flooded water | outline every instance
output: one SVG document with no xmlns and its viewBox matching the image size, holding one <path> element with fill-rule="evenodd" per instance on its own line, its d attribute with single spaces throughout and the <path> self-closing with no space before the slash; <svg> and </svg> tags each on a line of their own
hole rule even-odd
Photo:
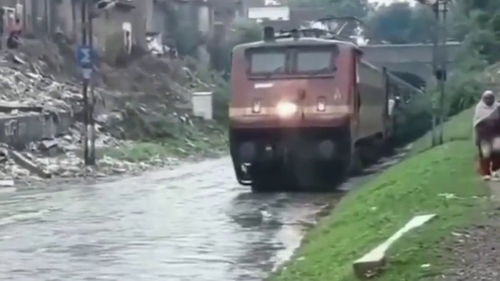
<svg viewBox="0 0 500 281">
<path fill-rule="evenodd" d="M 0 193 L 0 251 L 2 258 L 0 265 L 0 280 L 135 280 L 201 281 L 262 280 L 274 269 L 291 256 L 300 243 L 308 225 L 313 224 L 319 211 L 338 201 L 343 193 L 321 194 L 251 194 L 248 187 L 241 187 L 235 181 L 230 160 L 226 158 L 182 166 L 174 170 L 152 172 L 139 177 L 129 178 L 118 181 L 93 185 L 55 186 L 48 188 Z M 366 175 L 347 182 L 341 189 L 352 189 L 374 175 Z"/>
</svg>

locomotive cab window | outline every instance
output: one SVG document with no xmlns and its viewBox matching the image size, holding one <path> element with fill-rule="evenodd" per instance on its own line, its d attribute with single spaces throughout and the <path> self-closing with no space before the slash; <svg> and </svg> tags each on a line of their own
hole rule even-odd
<svg viewBox="0 0 500 281">
<path fill-rule="evenodd" d="M 309 48 L 300 48 L 297 50 L 295 72 L 297 73 L 328 74 L 333 72 L 336 70 L 335 61 L 337 54 L 337 48 L 316 48 L 313 47 Z"/>
<path fill-rule="evenodd" d="M 248 74 L 251 76 L 258 76 L 263 75 L 267 76 L 276 75 L 284 78 L 291 76 L 314 76 L 322 74 L 331 75 L 336 71 L 336 59 L 338 55 L 338 46 L 318 46 L 294 47 L 286 46 L 288 47 L 264 48 L 254 48 L 247 51 L 246 55 L 249 66 Z"/>
<path fill-rule="evenodd" d="M 287 55 L 285 50 L 277 50 L 273 49 L 269 50 L 263 49 L 261 50 L 257 50 L 250 52 L 249 56 L 250 60 L 250 72 L 253 74 L 278 74 L 286 72 L 287 59 Z"/>
</svg>

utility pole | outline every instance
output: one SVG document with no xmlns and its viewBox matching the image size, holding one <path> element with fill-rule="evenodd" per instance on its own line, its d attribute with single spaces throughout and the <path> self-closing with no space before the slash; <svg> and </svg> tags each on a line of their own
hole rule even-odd
<svg viewBox="0 0 500 281">
<path fill-rule="evenodd" d="M 83 110 L 84 128 L 83 132 L 84 154 L 85 166 L 96 166 L 96 157 L 95 142 L 96 138 L 95 121 L 95 112 L 96 100 L 94 90 L 94 86 L 95 82 L 93 78 L 93 74 L 95 69 L 95 57 L 93 37 L 93 20 L 96 15 L 96 12 L 113 8 L 116 4 L 115 0 L 102 0 L 96 3 L 94 0 L 81 0 L 81 26 L 82 24 L 81 45 L 77 51 L 77 59 L 82 72 L 83 82 L 83 102 L 84 106 Z M 89 91 L 89 84 L 90 86 L 90 94 Z"/>
<path fill-rule="evenodd" d="M 83 114 L 84 128 L 83 132 L 84 156 L 85 166 L 96 165 L 95 144 L 95 130 L 94 107 L 95 102 L 92 79 L 94 67 L 93 35 L 92 24 L 92 16 L 91 1 L 87 0 L 81 0 L 81 22 L 82 24 L 81 45 L 78 49 L 77 55 L 83 78 Z M 91 87 L 90 95 L 89 92 L 89 83 Z"/>
<path fill-rule="evenodd" d="M 90 95 L 90 106 L 89 110 L 90 132 L 90 143 L 89 164 L 96 166 L 96 158 L 95 143 L 96 139 L 95 122 L 95 108 L 96 102 L 94 89 L 95 83 L 93 74 L 95 65 L 94 64 L 94 58 L 92 61 L 92 72 L 90 80 L 90 88 L 91 86 Z M 87 1 L 88 5 L 88 20 L 89 28 L 88 26 L 89 47 L 92 53 L 94 49 L 93 42 L 93 16 L 92 1 Z"/>
<path fill-rule="evenodd" d="M 84 106 L 83 110 L 84 112 L 83 116 L 84 122 L 83 138 L 84 148 L 84 161 L 86 166 L 90 166 L 89 147 L 89 138 L 88 134 L 89 116 L 88 88 L 89 80 L 86 74 L 83 66 L 82 65 L 83 83 L 83 100 Z M 88 4 L 86 0 L 81 1 L 81 19 L 82 25 L 81 23 L 82 28 L 81 41 L 82 47 L 87 46 L 87 24 L 88 20 L 87 11 Z"/>
<path fill-rule="evenodd" d="M 432 110 L 431 123 L 432 121 L 431 134 L 432 147 L 436 146 L 437 144 L 437 134 L 436 130 L 438 123 L 437 111 L 437 107 L 434 102 L 434 98 L 431 99 L 432 103 L 431 110 Z M 436 31 L 433 35 L 433 56 L 432 61 L 433 59 L 432 65 L 434 74 L 437 73 L 438 67 L 438 60 L 439 54 L 438 56 L 439 48 L 439 31 Z M 436 6 L 432 6 L 433 11 L 435 16 L 436 24 L 439 24 L 439 14 L 436 8 Z"/>
<path fill-rule="evenodd" d="M 433 70 L 438 84 L 439 96 L 437 109 L 433 103 L 432 112 L 432 146 L 440 145 L 444 143 L 444 122 L 446 118 L 446 108 L 445 104 L 447 71 L 448 56 L 447 51 L 447 29 L 446 25 L 448 8 L 447 6 L 449 0 L 417 0 L 422 4 L 432 7 L 435 17 L 437 26 L 434 38 L 433 59 Z"/>
<path fill-rule="evenodd" d="M 440 130 L 439 128 L 438 144 L 441 145 L 444 143 L 444 124 L 446 117 L 446 107 L 445 103 L 446 91 L 447 69 L 448 60 L 447 43 L 447 15 L 448 9 L 447 5 L 449 0 L 439 0 L 437 6 L 437 12 L 442 18 L 440 21 L 440 26 L 439 30 L 441 39 L 440 50 L 440 64 L 439 68 L 436 73 L 436 78 L 438 79 L 440 96 L 439 101 L 439 109 L 440 111 L 439 122 Z"/>
</svg>

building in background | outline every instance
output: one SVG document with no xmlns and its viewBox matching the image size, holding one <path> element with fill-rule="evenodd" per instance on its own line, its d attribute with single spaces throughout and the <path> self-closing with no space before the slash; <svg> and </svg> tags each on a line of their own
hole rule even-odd
<svg viewBox="0 0 500 281">
<path fill-rule="evenodd" d="M 242 0 L 242 9 L 243 13 L 247 19 L 253 20 L 266 26 L 273 26 L 277 31 L 284 30 L 282 31 L 308 26 L 313 22 L 321 18 L 332 15 L 332 11 L 318 6 L 296 6 L 292 5 L 286 0 Z"/>
<path fill-rule="evenodd" d="M 104 11 L 94 19 L 93 30 L 93 41 L 97 50 L 106 54 L 116 54 L 123 51 L 127 54 L 131 52 L 131 45 L 141 49 L 149 49 L 154 48 L 162 53 L 166 46 L 171 47 L 178 47 L 179 53 L 193 55 L 208 64 L 210 55 L 207 50 L 207 43 L 216 37 L 224 41 L 234 22 L 241 18 L 247 18 L 242 0 L 117 0 L 113 8 Z M 55 34 L 63 35 L 71 43 L 81 42 L 82 25 L 81 14 L 81 5 L 83 0 L 0 0 L 0 5 L 12 9 L 19 15 L 24 27 L 24 35 L 29 37 L 38 38 L 49 37 Z M 277 5 L 267 0 L 263 0 L 262 5 Z M 95 2 L 99 0 L 90 0 Z"/>
<path fill-rule="evenodd" d="M 243 0 L 242 5 L 243 12 L 246 18 L 254 20 L 258 22 L 269 21 L 290 21 L 290 8 L 287 0 Z"/>
</svg>

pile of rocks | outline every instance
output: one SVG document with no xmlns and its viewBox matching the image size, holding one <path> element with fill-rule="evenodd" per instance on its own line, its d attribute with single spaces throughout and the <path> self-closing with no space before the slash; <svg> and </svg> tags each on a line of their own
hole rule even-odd
<svg viewBox="0 0 500 281">
<path fill-rule="evenodd" d="M 83 144 L 82 137 L 83 127 L 82 123 L 75 123 L 66 135 L 58 136 L 53 139 L 47 139 L 32 143 L 22 152 L 17 152 L 7 146 L 0 146 L 0 186 L 15 181 L 27 181 L 52 177 L 74 178 L 86 175 L 97 177 L 126 173 L 133 174 L 156 167 L 170 166 L 179 160 L 174 158 L 154 158 L 144 162 L 130 162 L 102 156 L 102 151 L 130 144 L 123 139 L 140 139 L 144 136 L 161 138 L 182 135 L 195 126 L 191 117 L 190 95 L 193 89 L 206 89 L 215 87 L 215 80 L 210 82 L 201 80 L 197 72 L 187 67 L 185 61 L 145 56 L 132 62 L 127 67 L 115 68 L 108 65 L 101 65 L 96 83 L 104 88 L 96 87 L 94 91 L 96 98 L 96 120 L 97 124 L 96 145 L 98 156 L 97 168 L 84 168 L 82 148 Z M 75 74 L 76 65 L 51 44 L 32 42 L 31 47 L 24 50 L 0 53 L 0 86 L 2 90 L 0 97 L 0 116 L 16 116 L 20 114 L 40 114 L 40 112 L 72 112 L 76 118 L 81 116 L 83 101 L 79 79 Z"/>
<path fill-rule="evenodd" d="M 51 140 L 44 140 L 32 143 L 27 151 L 21 152 L 15 151 L 6 145 L 0 144 L 0 187 L 4 187 L 19 182 L 32 182 L 55 177 L 59 178 L 102 177 L 113 175 L 126 174 L 137 174 L 141 172 L 149 170 L 153 167 L 168 167 L 178 162 L 177 158 L 164 158 L 156 157 L 143 162 L 131 162 L 123 160 L 119 160 L 105 155 L 98 158 L 96 167 L 85 167 L 82 155 L 82 147 L 81 124 L 77 123 L 75 127 L 71 129 L 68 134 Z M 101 152 L 123 145 L 130 145 L 129 141 L 118 140 L 103 132 L 97 135 L 96 144 L 96 149 Z"/>
<path fill-rule="evenodd" d="M 70 83 L 64 83 L 58 82 L 49 75 L 44 75 L 36 64 L 24 62 L 15 55 L 6 53 L 0 59 L 0 84 L 3 90 L 0 98 L 0 102 L 4 104 L 15 104 L 19 106 L 30 107 L 43 108 L 60 111 L 73 111 L 73 105 L 78 104 L 82 99 L 81 91 L 78 86 Z"/>
</svg>

